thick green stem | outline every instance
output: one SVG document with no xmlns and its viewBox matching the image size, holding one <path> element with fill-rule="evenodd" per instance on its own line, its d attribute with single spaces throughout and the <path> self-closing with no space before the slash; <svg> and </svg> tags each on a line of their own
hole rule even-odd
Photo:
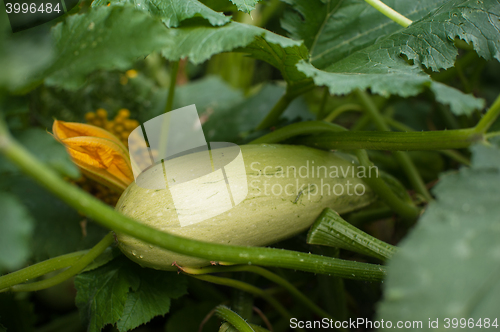
<svg viewBox="0 0 500 332">
<path fill-rule="evenodd" d="M 429 202 L 433 200 L 433 198 L 429 192 L 418 170 L 413 162 L 407 153 L 400 151 L 393 152 L 394 156 L 400 165 L 403 169 L 413 187 L 419 194 L 423 196 L 426 201 Z"/>
<path fill-rule="evenodd" d="M 393 154 L 401 167 L 402 167 L 414 189 L 423 196 L 425 200 L 430 201 L 433 199 L 426 187 L 424 182 L 413 162 L 405 152 L 398 151 Z M 390 128 L 367 93 L 357 88 L 355 92 L 361 103 L 364 105 L 367 112 L 371 117 L 379 131 L 384 131 L 389 132 Z"/>
<path fill-rule="evenodd" d="M 321 101 L 320 106 L 317 113 L 317 118 L 318 120 L 322 118 L 325 111 L 326 104 L 329 96 L 329 90 L 325 85 Z"/>
<path fill-rule="evenodd" d="M 285 127 L 278 129 L 270 133 L 260 137 L 247 144 L 262 144 L 266 143 L 268 144 L 277 143 L 285 140 L 289 138 L 301 135 L 309 134 L 313 134 L 325 132 L 335 132 L 346 131 L 346 129 L 338 125 L 321 121 L 307 121 L 289 125 Z"/>
<path fill-rule="evenodd" d="M 171 111 L 172 109 L 175 93 L 176 84 L 177 76 L 179 65 L 179 61 L 172 61 L 171 63 L 170 82 L 168 94 L 165 108 L 164 112 L 167 113 Z"/>
<path fill-rule="evenodd" d="M 378 177 L 367 177 L 363 179 L 392 210 L 396 212 L 402 217 L 410 221 L 416 219 L 421 214 L 418 208 L 405 202 L 396 196 L 396 195 L 387 185 L 382 178 Z M 369 160 L 368 155 L 365 150 L 356 150 L 356 154 L 358 158 L 360 165 L 366 169 L 370 169 L 370 167 L 374 167 L 373 163 Z"/>
<path fill-rule="evenodd" d="M 8 288 L 15 285 L 23 283 L 27 281 L 57 270 L 68 267 L 72 265 L 89 251 L 80 251 L 52 258 L 8 274 L 0 277 L 0 290 Z"/>
<path fill-rule="evenodd" d="M 487 131 L 500 115 L 500 94 L 486 113 L 481 119 L 478 124 L 474 127 L 474 131 L 477 133 L 486 133 Z"/>
<path fill-rule="evenodd" d="M 271 110 L 256 128 L 256 130 L 262 130 L 267 129 L 271 127 L 276 124 L 282 114 L 286 109 L 290 103 L 295 97 L 295 95 L 291 95 L 287 91 L 278 101 Z"/>
<path fill-rule="evenodd" d="M 203 268 L 181 268 L 181 270 L 189 274 L 196 274 L 194 275 L 212 273 L 235 272 L 250 272 L 258 274 L 267 279 L 285 288 L 289 293 L 315 313 L 321 317 L 329 318 L 335 320 L 332 316 L 319 307 L 287 280 L 261 267 L 250 265 L 236 265 L 232 266 L 214 266 Z"/>
<path fill-rule="evenodd" d="M 485 138 L 489 139 L 489 138 L 493 137 L 500 136 L 500 131 L 495 131 L 497 132 L 492 132 L 485 134 Z"/>
<path fill-rule="evenodd" d="M 404 27 L 408 27 L 412 22 L 412 21 L 396 11 L 383 3 L 379 0 L 364 0 L 384 15 Z"/>
<path fill-rule="evenodd" d="M 343 113 L 350 111 L 363 111 L 363 109 L 360 105 L 348 103 L 349 104 L 343 104 L 336 108 L 331 112 L 330 112 L 328 116 L 323 119 L 323 121 L 328 122 L 332 122 L 339 116 Z"/>
<path fill-rule="evenodd" d="M 58 284 L 72 277 L 82 271 L 87 266 L 96 258 L 110 245 L 114 242 L 114 237 L 112 232 L 105 236 L 102 240 L 77 261 L 69 268 L 53 277 L 48 279 L 32 283 L 15 285 L 10 288 L 13 291 L 17 292 L 26 291 L 24 292 L 43 290 L 41 289 L 49 288 Z"/>
<path fill-rule="evenodd" d="M 454 150 L 439 150 L 439 152 L 458 162 L 463 164 L 467 166 L 470 166 L 470 161 L 464 156 L 458 152 Z M 385 122 L 395 129 L 403 131 L 413 132 L 416 131 L 412 128 L 406 125 L 387 116 L 384 116 L 384 120 L 387 121 Z M 487 134 L 485 136 L 487 139 Z"/>
<path fill-rule="evenodd" d="M 218 277 L 210 275 L 191 275 L 191 277 L 201 280 L 220 285 L 236 288 L 250 293 L 254 295 L 262 298 L 271 304 L 282 316 L 288 320 L 292 317 L 290 313 L 273 297 L 271 296 L 263 290 L 250 284 L 246 283 L 236 280 L 228 278 Z"/>
<path fill-rule="evenodd" d="M 253 328 L 240 316 L 235 312 L 230 309 L 226 306 L 222 305 L 216 307 L 215 313 L 222 319 L 226 321 L 236 328 L 238 331 L 243 332 L 255 332 Z"/>
<path fill-rule="evenodd" d="M 281 267 L 316 273 L 330 274 L 345 278 L 376 281 L 382 280 L 387 272 L 384 266 L 343 260 L 285 250 L 256 247 L 231 246 L 192 240 L 163 232 L 140 223 L 119 213 L 96 198 L 75 186 L 64 181 L 57 173 L 41 162 L 9 136 L 5 134 L 6 128 L 0 119 L 0 151 L 25 173 L 69 205 L 88 216 L 106 228 L 125 234 L 146 242 L 177 253 L 213 260 L 237 263 Z"/>
</svg>

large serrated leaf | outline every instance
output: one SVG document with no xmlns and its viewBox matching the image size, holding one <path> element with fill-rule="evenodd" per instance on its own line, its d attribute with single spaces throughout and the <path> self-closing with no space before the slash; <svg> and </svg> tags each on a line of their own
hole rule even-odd
<svg viewBox="0 0 500 332">
<path fill-rule="evenodd" d="M 404 28 L 383 15 L 364 1 L 352 0 L 329 0 L 325 1 L 317 0 L 285 0 L 295 9 L 286 13 L 282 21 L 282 25 L 290 34 L 292 38 L 303 40 L 310 51 L 312 64 L 318 68 L 324 68 L 336 62 L 357 51 L 372 45 L 379 39 L 396 32 L 402 32 Z M 424 0 L 416 1 L 394 0 L 387 0 L 383 2 L 411 20 L 420 19 L 448 0 Z"/>
<path fill-rule="evenodd" d="M 119 330 L 123 332 L 133 329 L 147 322 L 156 316 L 165 314 L 169 312 L 171 299 L 180 297 L 186 293 L 186 282 L 185 277 L 174 272 L 159 271 L 143 268 L 122 256 L 115 259 L 109 263 L 94 270 L 80 274 L 75 279 L 75 285 L 77 289 L 76 303 L 81 313 L 82 319 L 88 323 L 88 332 L 98 332 L 105 326 L 109 324 L 116 325 Z"/>
<path fill-rule="evenodd" d="M 2 219 L 0 223 L 0 273 L 6 271 L 11 271 L 20 268 L 24 264 L 31 254 L 30 241 L 34 227 L 34 223 L 32 218 L 25 206 L 13 195 L 4 192 L 0 192 L 0 211 L 2 211 Z"/>
<path fill-rule="evenodd" d="M 237 6 L 238 10 L 248 13 L 250 13 L 254 8 L 255 10 L 255 5 L 261 0 L 231 0 L 231 2 Z"/>
<path fill-rule="evenodd" d="M 493 146 L 478 145 L 473 147 L 473 163 L 471 168 L 464 168 L 456 172 L 443 175 L 435 189 L 436 201 L 431 203 L 413 231 L 402 243 L 398 252 L 389 263 L 384 299 L 379 306 L 378 318 L 386 320 L 424 321 L 423 330 L 432 330 L 428 325 L 428 320 L 434 321 L 439 318 L 439 327 L 443 330 L 444 318 L 474 318 L 475 323 L 480 318 L 497 319 L 500 305 L 500 224 L 500 206 L 497 201 L 500 196 L 500 148 Z"/>
<path fill-rule="evenodd" d="M 222 13 L 217 12 L 196 0 L 119 0 L 97 0 L 92 3 L 92 7 L 107 6 L 108 4 L 115 5 L 131 5 L 140 10 L 146 11 L 155 16 L 160 17 L 167 27 L 177 27 L 184 20 L 195 17 L 201 17 L 207 20 L 211 25 L 216 26 L 224 25 L 230 21 L 230 17 L 227 17 Z"/>
<path fill-rule="evenodd" d="M 53 36 L 56 42 L 55 60 L 52 66 L 45 72 L 46 84 L 63 87 L 69 89 L 76 89 L 84 83 L 87 75 L 97 69 L 127 69 L 137 60 L 156 50 L 174 47 L 167 33 L 167 29 L 160 19 L 151 17 L 148 13 L 134 8 L 122 6 L 96 7 L 87 14 L 69 16 L 64 22 L 57 25 L 53 28 Z"/>
<path fill-rule="evenodd" d="M 282 23 L 293 37 L 304 39 L 311 55 L 310 62 L 301 60 L 297 66 L 300 71 L 314 80 L 316 85 L 326 85 L 332 94 L 346 94 L 357 88 L 364 89 L 369 88 L 375 93 L 387 96 L 393 94 L 405 97 L 416 95 L 428 87 L 434 92 L 438 101 L 449 105 L 455 114 L 468 114 L 484 106 L 484 102 L 452 88 L 431 81 L 430 77 L 421 70 L 421 64 L 436 69 L 451 67 L 458 53 L 453 43 L 453 38 L 457 36 L 467 41 L 472 41 L 479 54 L 486 58 L 499 57 L 498 20 L 500 9 L 496 0 L 474 1 L 449 1 L 442 7 L 438 7 L 446 1 L 433 1 L 427 0 L 415 2 L 397 0 L 387 1 L 387 4 L 416 21 L 407 28 L 402 28 L 363 2 L 352 0 L 319 2 L 321 1 L 289 0 L 294 6 L 296 12 L 288 13 Z M 401 57 L 402 53 L 416 63 L 410 64 Z M 472 28 L 472 23 L 476 23 L 477 28 Z M 456 27 L 463 27 L 462 32 Z"/>
<path fill-rule="evenodd" d="M 287 82 L 293 86 L 310 84 L 311 80 L 302 73 L 298 71 L 295 65 L 299 60 L 307 58 L 307 50 L 302 42 L 293 40 L 255 26 L 236 22 L 232 22 L 221 27 L 213 27 L 200 25 L 183 27 L 169 30 L 170 35 L 176 47 L 162 50 L 163 56 L 170 60 L 177 60 L 187 56 L 191 62 L 198 64 L 208 59 L 213 55 L 221 52 L 236 51 L 248 53 L 253 57 L 263 60 L 278 68 Z"/>
</svg>

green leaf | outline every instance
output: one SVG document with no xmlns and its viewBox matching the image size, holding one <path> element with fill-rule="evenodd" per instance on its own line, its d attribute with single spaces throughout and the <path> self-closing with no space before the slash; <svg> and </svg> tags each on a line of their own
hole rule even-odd
<svg viewBox="0 0 500 332">
<path fill-rule="evenodd" d="M 255 9 L 255 5 L 261 0 L 231 0 L 231 2 L 237 6 L 238 10 L 248 13 Z"/>
<path fill-rule="evenodd" d="M 339 95 L 348 93 L 357 88 L 364 89 L 370 88 L 372 92 L 385 96 L 394 94 L 406 97 L 415 95 L 430 87 L 438 101 L 450 105 L 454 114 L 468 114 L 484 106 L 484 102 L 452 88 L 432 82 L 430 77 L 421 69 L 421 65 L 428 66 L 435 70 L 448 67 L 452 65 L 458 53 L 453 43 L 453 37 L 459 35 L 468 41 L 474 39 L 477 45 L 491 44 L 489 54 L 475 47 L 486 58 L 498 57 L 498 41 L 492 31 L 497 29 L 494 22 L 498 22 L 499 5 L 493 0 L 484 1 L 478 5 L 475 1 L 452 1 L 425 17 L 422 16 L 437 8 L 443 1 L 387 1 L 388 5 L 416 21 L 409 28 L 403 28 L 382 15 L 365 3 L 352 0 L 342 2 L 335 6 L 329 1 L 320 4 L 320 1 L 290 0 L 297 12 L 286 14 L 283 24 L 293 37 L 303 39 L 309 48 L 311 58 L 309 62 L 302 60 L 297 65 L 298 69 L 308 77 L 313 79 L 315 84 L 328 86 L 330 93 Z M 457 26 L 464 26 L 470 35 L 463 37 L 463 31 L 458 33 Z M 467 5 L 473 6 L 475 3 L 474 15 L 468 15 Z M 454 8 L 450 3 L 456 4 L 464 2 L 463 9 Z M 415 64 L 410 64 L 402 58 L 402 53 Z M 470 27 L 474 22 L 481 30 Z"/>
<path fill-rule="evenodd" d="M 273 33 L 265 29 L 250 25 L 236 22 L 232 22 L 221 27 L 214 27 L 203 25 L 188 26 L 174 29 L 169 29 L 169 35 L 177 47 L 164 49 L 162 53 L 167 59 L 175 61 L 187 56 L 193 64 L 200 64 L 215 54 L 234 50 L 241 47 L 246 47 L 256 40 L 256 37 L 262 36 L 266 42 L 278 45 L 284 48 L 300 46 L 302 43 Z"/>
<path fill-rule="evenodd" d="M 318 68 L 323 69 L 355 52 L 363 49 L 372 45 L 380 38 L 405 29 L 382 14 L 364 1 L 348 0 L 342 1 L 328 0 L 324 1 L 318 0 L 286 0 L 294 9 L 286 12 L 282 21 L 283 28 L 289 32 L 292 38 L 303 41 L 309 50 L 312 64 Z M 447 2 L 447 0 L 424 0 L 416 1 L 394 0 L 385 0 L 384 3 L 410 19 L 417 20 L 422 18 L 440 5 Z"/>
<path fill-rule="evenodd" d="M 189 82 L 188 84 L 182 85 L 176 88 L 174 102 L 174 109 L 182 107 L 191 104 L 195 104 L 198 112 L 200 116 L 210 119 L 212 112 L 217 112 L 221 110 L 229 108 L 241 102 L 245 99 L 242 92 L 239 90 L 235 89 L 225 82 L 218 76 L 206 76 L 198 80 Z"/>
<path fill-rule="evenodd" d="M 333 210 L 326 208 L 315 221 L 308 233 L 307 239 L 307 243 L 311 244 L 324 245 L 348 250 L 378 258 L 382 260 L 390 259 L 396 251 L 396 247 L 390 245 L 362 231 L 345 221 Z"/>
<path fill-rule="evenodd" d="M 81 174 L 76 166 L 71 160 L 64 147 L 58 141 L 47 132 L 38 128 L 31 128 L 24 131 L 15 136 L 17 140 L 31 152 L 37 156 L 39 160 L 51 167 L 63 176 L 67 176 L 73 179 L 77 179 Z M 0 157 L 0 172 L 17 172 L 18 170 L 13 164 Z"/>
<path fill-rule="evenodd" d="M 0 13 L 0 89 L 5 89 L 9 91 L 15 91 L 28 83 L 40 71 L 46 68 L 51 62 L 53 54 L 51 42 L 47 34 L 41 29 L 24 31 L 16 33 L 12 33 L 9 24 L 9 20 L 5 11 L 3 9 Z"/>
<path fill-rule="evenodd" d="M 236 22 L 232 22 L 221 27 L 213 27 L 200 25 L 183 27 L 169 30 L 169 34 L 176 47 L 167 48 L 162 51 L 163 56 L 170 60 L 174 61 L 187 57 L 195 64 L 201 63 L 218 53 L 232 51 L 239 51 L 247 53 L 256 58 L 266 61 L 280 70 L 284 78 L 292 85 L 302 85 L 311 81 L 304 74 L 298 71 L 295 65 L 299 60 L 307 58 L 307 50 L 302 43 L 276 34 L 264 29 L 254 26 Z"/>
<path fill-rule="evenodd" d="M 140 10 L 146 11 L 155 16 L 160 17 L 167 27 L 175 27 L 179 26 L 181 22 L 187 19 L 195 17 L 201 17 L 207 20 L 211 25 L 216 26 L 224 25 L 229 22 L 231 18 L 213 10 L 197 0 L 154 0 L 150 1 L 140 0 L 97 0 L 92 3 L 92 7 L 106 6 L 110 3 L 113 5 L 131 5 Z"/>
<path fill-rule="evenodd" d="M 442 104 L 449 105 L 454 114 L 459 115 L 465 114 L 467 115 L 471 114 L 475 110 L 479 110 L 483 109 L 485 105 L 485 99 L 476 98 L 471 94 L 466 94 L 456 89 L 446 85 L 438 82 L 432 81 L 430 87 L 431 91 L 435 94 L 436 100 Z"/>
<path fill-rule="evenodd" d="M 127 331 L 135 328 L 147 322 L 156 316 L 165 314 L 169 312 L 171 300 L 186 294 L 186 282 L 185 277 L 174 272 L 159 271 L 140 267 L 123 256 L 121 256 L 107 264 L 89 272 L 82 273 L 75 278 L 75 285 L 77 289 L 76 303 L 84 321 L 88 322 L 88 332 L 99 331 L 108 324 L 116 325 L 120 331 Z"/>
<path fill-rule="evenodd" d="M 127 69 L 137 60 L 156 50 L 175 47 L 167 32 L 167 28 L 157 18 L 153 18 L 143 11 L 133 8 L 121 6 L 96 7 L 86 14 L 69 16 L 65 21 L 55 26 L 52 33 L 56 43 L 55 62 L 45 73 L 46 77 L 46 84 L 59 86 L 69 89 L 75 89 L 81 86 L 85 81 L 87 74 L 99 69 L 109 70 L 114 69 Z"/>
<path fill-rule="evenodd" d="M 472 167 L 443 175 L 434 190 L 436 201 L 430 204 L 414 229 L 400 245 L 400 249 L 389 263 L 384 299 L 379 307 L 377 319 L 414 321 L 419 320 L 424 322 L 424 330 L 431 330 L 428 326 L 428 320 L 439 319 L 439 327 L 443 328 L 444 318 L 474 318 L 474 322 L 481 318 L 497 318 L 500 304 L 500 246 L 498 240 L 500 236 L 500 207 L 497 200 L 500 195 L 500 148 L 496 146 L 477 145 L 472 147 L 473 156 Z"/>
<path fill-rule="evenodd" d="M 23 265 L 30 256 L 31 252 L 30 247 L 30 241 L 34 226 L 34 221 L 25 207 L 15 196 L 4 192 L 0 192 L 0 211 L 2 211 L 2 220 L 0 223 L 0 274 L 4 271 L 10 271 L 18 269 Z"/>
<path fill-rule="evenodd" d="M 21 174 L 11 173 L 1 173 L 2 179 L 0 183 L 0 190 L 13 194 L 24 204 L 36 223 L 32 238 L 30 241 L 34 260 L 39 261 L 75 251 L 87 249 L 93 246 L 106 235 L 108 231 L 94 223 L 88 222 L 86 218 L 38 185 L 33 181 Z M 82 227 L 85 223 L 86 234 L 83 233 Z"/>
<path fill-rule="evenodd" d="M 285 92 L 285 87 L 269 84 L 265 84 L 258 92 L 236 103 L 230 104 L 225 107 L 214 108 L 203 125 L 203 129 L 208 141 L 224 141 L 242 143 L 246 140 L 248 136 L 267 114 L 272 107 Z M 311 120 L 315 117 L 309 110 L 303 98 L 297 98 L 288 106 L 286 111 L 282 115 L 281 120 L 291 122 L 299 119 L 306 120 Z"/>
</svg>

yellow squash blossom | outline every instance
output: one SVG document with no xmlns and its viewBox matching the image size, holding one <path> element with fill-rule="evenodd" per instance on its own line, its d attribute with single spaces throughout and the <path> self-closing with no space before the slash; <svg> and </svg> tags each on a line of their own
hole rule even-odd
<svg viewBox="0 0 500 332">
<path fill-rule="evenodd" d="M 85 175 L 111 188 L 118 192 L 122 192 L 134 179 L 127 149 L 121 141 L 115 136 L 109 132 L 103 129 L 92 125 L 77 123 L 59 121 L 55 120 L 52 128 L 54 137 L 65 146 L 74 163 L 80 168 Z"/>
</svg>

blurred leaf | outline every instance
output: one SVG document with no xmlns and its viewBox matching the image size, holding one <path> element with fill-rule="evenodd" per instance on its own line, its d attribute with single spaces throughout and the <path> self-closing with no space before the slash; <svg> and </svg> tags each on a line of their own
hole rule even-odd
<svg viewBox="0 0 500 332">
<path fill-rule="evenodd" d="M 77 289 L 76 303 L 81 313 L 82 319 L 88 323 L 88 332 L 99 331 L 108 324 L 116 325 L 120 331 L 130 330 L 149 321 L 154 317 L 168 313 L 170 308 L 170 299 L 179 297 L 185 294 L 187 285 L 185 277 L 174 272 L 159 271 L 143 268 L 122 256 L 107 264 L 89 272 L 78 275 L 75 279 L 75 285 Z"/>
<path fill-rule="evenodd" d="M 417 21 L 407 28 L 403 28 L 382 15 L 365 3 L 353 0 L 345 1 L 334 7 L 330 2 L 322 3 L 320 1 L 290 0 L 297 12 L 288 14 L 283 21 L 283 25 L 295 38 L 300 37 L 309 48 L 311 58 L 309 63 L 302 59 L 297 66 L 299 70 L 314 80 L 316 85 L 327 85 L 332 94 L 346 94 L 357 88 L 364 89 L 370 88 L 374 93 L 386 96 L 395 94 L 406 97 L 418 94 L 427 86 L 435 93 L 438 101 L 449 104 L 455 114 L 469 114 L 473 111 L 484 106 L 483 102 L 452 88 L 431 81 L 430 77 L 422 71 L 420 65 L 428 66 L 435 70 L 450 67 L 458 54 L 452 40 L 456 36 L 477 41 L 475 47 L 485 58 L 500 57 L 496 38 L 497 30 L 493 22 L 497 22 L 500 11 L 500 7 L 495 0 L 487 0 L 478 5 L 475 1 L 452 1 L 427 16 L 423 16 L 438 7 L 443 1 L 434 1 L 428 0 L 416 2 L 400 1 L 388 1 L 387 5 Z M 482 45 L 491 43 L 490 53 L 486 53 Z M 416 64 L 409 64 L 400 56 L 402 53 Z M 468 31 L 468 37 L 463 37 L 465 31 L 459 30 L 458 25 Z M 472 27 L 472 20 L 477 28 Z"/>
<path fill-rule="evenodd" d="M 242 92 L 233 88 L 225 82 L 218 76 L 205 76 L 203 78 L 178 87 L 176 89 L 174 101 L 174 109 L 186 106 L 194 103 L 200 116 L 210 113 L 211 111 L 229 108 L 245 99 Z"/>
<path fill-rule="evenodd" d="M 88 249 L 97 243 L 108 231 L 94 223 L 88 222 L 86 218 L 38 185 L 30 179 L 21 174 L 6 173 L 2 173 L 3 180 L 0 183 L 0 189 L 15 195 L 25 206 L 36 222 L 35 228 L 31 242 L 34 261 L 39 261 L 78 250 Z M 84 226 L 86 231 L 86 236 L 82 232 L 82 226 Z M 85 225 L 81 225 L 82 221 Z"/>
<path fill-rule="evenodd" d="M 229 22 L 231 18 L 226 16 L 222 13 L 216 12 L 202 3 L 196 0 L 154 0 L 150 1 L 140 0 L 97 0 L 92 3 L 92 7 L 106 6 L 110 3 L 113 5 L 131 5 L 140 10 L 146 11 L 155 16 L 160 17 L 167 27 L 177 27 L 184 20 L 195 17 L 201 17 L 207 20 L 211 25 L 216 26 L 224 25 Z"/>
<path fill-rule="evenodd" d="M 0 192 L 0 211 L 2 211 L 2 220 L 0 224 L 0 272 L 16 270 L 23 266 L 23 265 L 30 256 L 31 252 L 30 247 L 30 241 L 34 226 L 34 221 L 25 207 L 15 196 L 4 192 Z"/>
<path fill-rule="evenodd" d="M 165 58 L 174 61 L 186 57 L 196 64 L 201 63 L 218 53 L 232 51 L 239 51 L 247 53 L 256 58 L 268 62 L 280 70 L 284 78 L 292 85 L 300 85 L 311 82 L 304 74 L 298 71 L 295 65 L 301 59 L 307 58 L 307 50 L 302 43 L 276 34 L 264 29 L 250 25 L 236 22 L 232 22 L 221 27 L 214 27 L 199 25 L 170 29 L 169 33 L 176 47 L 163 49 L 162 53 Z"/>
<path fill-rule="evenodd" d="M 26 297 L 20 294 L 12 293 L 0 293 L 0 331 L 3 324 L 5 330 L 8 332 L 29 332 L 34 331 L 34 327 L 36 320 L 33 308 L 33 304 L 28 301 Z"/>
<path fill-rule="evenodd" d="M 84 83 L 87 75 L 96 69 L 127 69 L 137 60 L 156 50 L 166 48 L 175 47 L 167 33 L 167 29 L 159 20 L 140 10 L 128 7 L 116 6 L 94 8 L 89 13 L 69 16 L 65 21 L 55 26 L 52 31 L 56 44 L 55 60 L 50 68 L 45 73 L 46 77 L 46 84 L 59 86 L 69 89 L 76 89 Z"/>
<path fill-rule="evenodd" d="M 286 92 L 284 87 L 271 84 L 266 84 L 255 94 L 243 100 L 233 104 L 228 107 L 214 108 L 210 115 L 207 117 L 207 121 L 203 124 L 203 128 L 207 141 L 225 141 L 241 143 L 245 138 L 262 120 L 277 101 Z M 315 116 L 307 110 L 308 108 L 303 98 L 299 97 L 292 102 L 282 116 L 281 120 L 288 122 L 301 120 L 310 120 Z"/>
<path fill-rule="evenodd" d="M 393 321 L 400 319 L 411 321 L 420 320 L 424 322 L 424 330 L 430 330 L 427 324 L 429 318 L 433 321 L 438 317 L 441 329 L 444 318 L 474 318 L 475 323 L 479 318 L 497 318 L 500 304 L 500 246 L 498 240 L 500 236 L 500 207 L 497 200 L 500 195 L 500 148 L 496 146 L 477 145 L 472 147 L 473 159 L 472 168 L 463 168 L 457 172 L 444 174 L 435 189 L 436 201 L 431 203 L 413 231 L 402 243 L 398 252 L 389 263 L 389 271 L 385 287 L 385 298 L 379 307 L 378 318 Z"/>
<path fill-rule="evenodd" d="M 52 45 L 50 39 L 41 29 L 33 29 L 16 33 L 12 33 L 6 12 L 3 9 L 0 13 L 0 89 L 5 89 L 10 91 L 14 91 L 32 80 L 35 74 L 49 65 L 52 58 Z"/>
<path fill-rule="evenodd" d="M 464 94 L 459 90 L 438 82 L 432 81 L 430 88 L 435 95 L 437 101 L 443 104 L 448 105 L 455 115 L 463 115 L 461 114 L 469 115 L 475 110 L 479 110 L 483 109 L 485 105 L 485 99 L 476 98 L 471 94 Z"/>
<path fill-rule="evenodd" d="M 171 314 L 165 327 L 165 332 L 175 332 L 179 331 L 186 332 L 198 332 L 201 324 L 205 317 L 220 303 L 216 302 L 208 302 L 206 301 L 197 303 L 190 300 L 183 304 L 181 309 Z M 214 316 L 204 324 L 203 331 L 216 331 L 219 326 L 219 320 Z"/>
<path fill-rule="evenodd" d="M 255 9 L 255 5 L 261 0 L 231 0 L 231 2 L 237 6 L 238 10 L 242 11 L 246 13 L 250 13 L 251 11 Z"/>
<path fill-rule="evenodd" d="M 38 128 L 30 128 L 15 136 L 17 140 L 39 159 L 62 175 L 67 176 L 76 180 L 80 175 L 79 170 L 71 160 L 64 147 L 58 142 L 47 132 Z M 11 163 L 0 156 L 0 172 L 18 172 L 18 169 Z"/>
</svg>

